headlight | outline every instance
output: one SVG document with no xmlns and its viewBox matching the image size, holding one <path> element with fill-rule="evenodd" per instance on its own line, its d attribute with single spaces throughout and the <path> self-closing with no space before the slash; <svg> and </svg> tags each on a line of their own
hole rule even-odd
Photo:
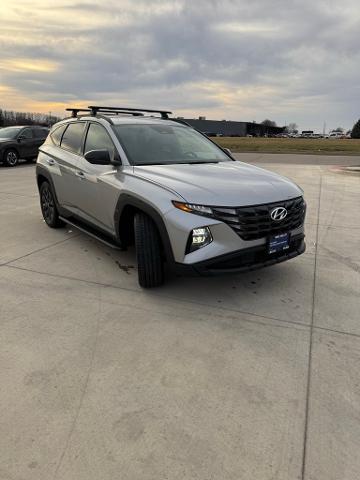
<svg viewBox="0 0 360 480">
<path fill-rule="evenodd" d="M 213 240 L 209 227 L 202 227 L 191 230 L 193 231 L 190 234 L 186 249 L 186 253 L 190 253 L 203 247 L 210 244 Z"/>
<path fill-rule="evenodd" d="M 207 216 L 213 216 L 213 213 L 211 208 L 207 206 L 199 205 L 184 203 L 176 201 L 172 201 L 173 205 L 177 208 L 185 212 L 190 213 Z"/>
</svg>

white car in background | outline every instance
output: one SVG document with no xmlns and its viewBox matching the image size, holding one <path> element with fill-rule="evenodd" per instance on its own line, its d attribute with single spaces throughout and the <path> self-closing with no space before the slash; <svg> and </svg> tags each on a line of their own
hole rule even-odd
<svg viewBox="0 0 360 480">
<path fill-rule="evenodd" d="M 327 138 L 336 139 L 344 137 L 345 134 L 343 132 L 333 131 L 335 132 L 330 132 L 329 137 Z"/>
</svg>

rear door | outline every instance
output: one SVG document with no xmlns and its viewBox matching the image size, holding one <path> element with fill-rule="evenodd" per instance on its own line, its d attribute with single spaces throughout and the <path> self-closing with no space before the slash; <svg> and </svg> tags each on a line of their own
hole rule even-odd
<svg viewBox="0 0 360 480">
<path fill-rule="evenodd" d="M 114 233 L 114 216 L 115 206 L 119 195 L 119 191 L 113 184 L 113 180 L 114 174 L 118 172 L 113 165 L 97 165 L 91 164 L 81 155 L 78 164 L 78 185 L 76 191 L 76 203 L 80 211 L 83 218 L 110 233 Z M 84 146 L 84 154 L 92 150 L 107 149 L 112 157 L 117 154 L 116 149 L 108 133 L 104 127 L 98 123 L 90 122 L 86 134 Z"/>
<path fill-rule="evenodd" d="M 18 146 L 20 157 L 25 158 L 30 158 L 36 156 L 36 140 L 34 137 L 32 129 L 29 127 L 25 127 L 27 128 L 22 129 L 18 136 Z"/>
<path fill-rule="evenodd" d="M 76 203 L 78 183 L 78 179 L 77 174 L 79 166 L 79 161 L 83 145 L 83 141 L 86 124 L 86 122 L 76 121 L 67 124 L 64 131 L 60 131 L 58 137 L 60 136 L 59 142 L 59 146 L 56 150 L 54 157 L 48 160 L 53 166 L 52 170 L 57 173 L 52 176 L 55 186 L 57 196 L 59 203 L 73 213 L 78 215 L 78 208 Z M 55 129 L 54 136 L 58 133 Z"/>
</svg>

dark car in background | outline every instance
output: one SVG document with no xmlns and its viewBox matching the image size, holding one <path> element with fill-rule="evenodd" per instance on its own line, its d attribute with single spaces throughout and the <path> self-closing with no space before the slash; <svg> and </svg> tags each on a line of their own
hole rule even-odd
<svg viewBox="0 0 360 480">
<path fill-rule="evenodd" d="M 31 160 L 36 159 L 38 153 L 38 149 L 44 142 L 49 132 L 48 128 L 41 126 L 12 126 L 0 129 L 0 161 L 7 166 L 12 167 L 16 166 L 19 162 L 20 159 Z"/>
</svg>

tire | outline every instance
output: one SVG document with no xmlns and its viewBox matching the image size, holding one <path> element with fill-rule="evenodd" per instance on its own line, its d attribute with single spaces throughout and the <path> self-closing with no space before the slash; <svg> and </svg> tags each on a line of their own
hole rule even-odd
<svg viewBox="0 0 360 480">
<path fill-rule="evenodd" d="M 48 182 L 44 181 L 40 187 L 40 204 L 43 217 L 47 225 L 51 228 L 61 228 L 66 224 L 59 218 L 59 214 L 57 208 L 56 203 L 52 189 Z"/>
<path fill-rule="evenodd" d="M 146 288 L 156 287 L 162 285 L 164 281 L 164 265 L 162 257 L 160 237 L 157 229 L 150 217 L 143 213 L 136 213 L 134 220 L 135 244 L 138 266 L 138 280 L 141 287 Z"/>
<path fill-rule="evenodd" d="M 18 152 L 14 149 L 10 149 L 6 150 L 3 157 L 3 161 L 6 166 L 10 167 L 14 167 L 17 165 L 19 161 L 19 157 Z"/>
</svg>

